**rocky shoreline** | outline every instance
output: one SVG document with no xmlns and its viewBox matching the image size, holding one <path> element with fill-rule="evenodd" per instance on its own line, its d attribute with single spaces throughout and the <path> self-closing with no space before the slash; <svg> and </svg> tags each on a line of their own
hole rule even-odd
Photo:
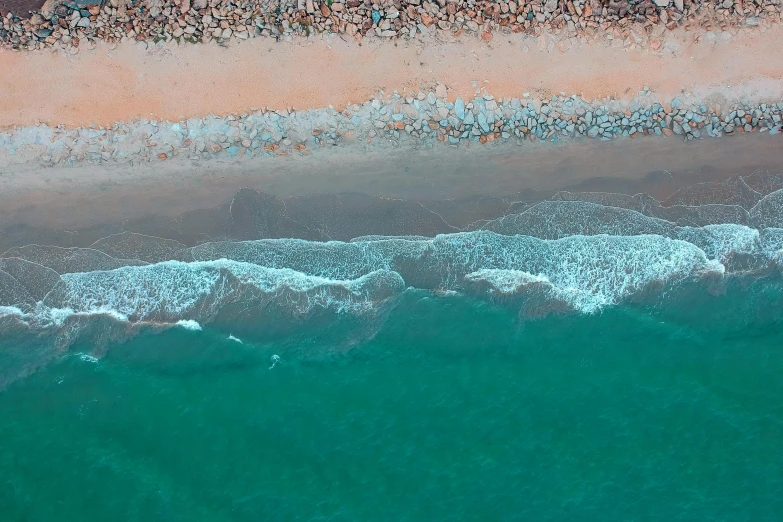
<svg viewBox="0 0 783 522">
<path fill-rule="evenodd" d="M 683 26 L 687 31 L 698 27 L 715 38 L 732 36 L 741 28 L 781 22 L 781 0 L 726 0 L 713 2 L 682 0 L 487 0 L 294 0 L 270 1 L 242 0 L 189 0 L 159 1 L 108 0 L 99 4 L 86 5 L 46 3 L 42 11 L 23 18 L 9 12 L 3 17 L 0 27 L 0 47 L 19 50 L 66 48 L 71 52 L 99 41 L 114 43 L 128 41 L 156 42 L 172 40 L 195 43 L 239 41 L 259 36 L 278 39 L 319 34 L 337 34 L 353 38 L 410 39 L 434 35 L 445 38 L 468 33 L 489 42 L 497 34 L 523 33 L 538 36 L 544 33 L 552 35 L 552 45 L 564 51 L 576 42 L 572 39 L 600 40 L 609 46 L 661 50 L 666 32 Z"/>
<path fill-rule="evenodd" d="M 518 144 L 586 138 L 604 140 L 650 136 L 666 136 L 689 140 L 777 130 L 783 119 L 783 103 L 755 103 L 745 100 L 727 107 L 706 106 L 691 96 L 685 96 L 660 104 L 649 90 L 641 91 L 630 103 L 608 98 L 589 102 L 575 96 L 542 100 L 529 97 L 496 99 L 488 93 L 480 93 L 474 99 L 449 101 L 445 85 L 437 85 L 434 90 L 421 90 L 416 96 L 402 97 L 397 94 L 350 106 L 341 111 L 332 108 L 306 111 L 271 111 L 263 109 L 237 116 L 196 118 L 175 122 L 138 121 L 130 123 L 119 123 L 110 128 L 21 127 L 0 133 L 0 164 L 38 164 L 42 166 L 163 161 L 179 156 L 193 160 L 228 159 L 265 156 L 306 155 L 337 146 L 352 147 L 369 150 L 379 147 L 431 148 L 437 146 L 467 147 L 495 143 Z"/>
</svg>

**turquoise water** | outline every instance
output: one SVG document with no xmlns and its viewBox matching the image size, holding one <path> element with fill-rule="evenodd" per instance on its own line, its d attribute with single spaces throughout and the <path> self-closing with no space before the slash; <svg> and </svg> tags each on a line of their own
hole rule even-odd
<svg viewBox="0 0 783 522">
<path fill-rule="evenodd" d="M 218 330 L 189 331 L 178 327 L 160 334 L 144 334 L 113 348 L 97 363 L 76 353 L 13 385 L 0 398 L 0 502 L 5 520 L 775 520 L 783 508 L 782 330 L 777 320 L 718 322 L 635 307 L 619 307 L 595 316 L 554 317 L 522 323 L 510 309 L 459 297 L 436 298 L 415 293 L 406 296 L 376 336 L 344 353 L 299 339 L 288 344 L 240 344 Z M 702 298 L 699 315 L 722 317 L 752 294 L 760 308 L 780 304 L 780 292 L 762 295 L 745 293 Z M 273 354 L 283 354 L 270 371 Z"/>
<path fill-rule="evenodd" d="M 775 521 L 783 510 L 783 192 L 757 182 L 758 193 L 739 185 L 743 203 L 725 187 L 711 192 L 731 202 L 663 205 L 644 195 L 561 194 L 461 231 L 431 236 L 360 236 L 344 242 L 291 239 L 218 240 L 188 246 L 175 240 L 127 232 L 105 237 L 85 247 L 24 246 L 9 249 L 0 260 L 0 520 L 18 521 L 491 520 L 680 520 Z M 266 213 L 242 210 L 269 230 Z"/>
</svg>

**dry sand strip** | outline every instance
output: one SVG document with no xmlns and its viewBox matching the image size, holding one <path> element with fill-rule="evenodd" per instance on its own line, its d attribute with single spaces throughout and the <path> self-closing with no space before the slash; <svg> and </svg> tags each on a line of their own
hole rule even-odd
<svg viewBox="0 0 783 522">
<path fill-rule="evenodd" d="M 223 48 L 215 44 L 147 46 L 121 43 L 114 51 L 105 46 L 73 56 L 46 52 L 19 53 L 0 50 L 0 128 L 39 124 L 74 126 L 109 126 L 117 122 L 144 118 L 173 121 L 194 116 L 239 114 L 257 108 L 301 110 L 365 102 L 383 92 L 411 93 L 440 81 L 448 87 L 448 99 L 471 98 L 480 87 L 499 97 L 519 97 L 528 92 L 540 97 L 558 93 L 582 95 L 586 99 L 599 99 L 608 96 L 629 99 L 646 86 L 666 100 L 688 90 L 700 99 L 771 101 L 783 101 L 783 60 L 778 60 L 783 27 L 774 26 L 765 32 L 749 32 L 722 43 L 693 42 L 692 34 L 681 31 L 677 52 L 631 51 L 587 43 L 564 52 L 549 52 L 545 41 L 513 35 L 495 39 L 490 46 L 472 37 L 456 43 L 365 41 L 363 45 L 343 41 L 338 36 L 276 43 L 262 38 Z"/>
</svg>

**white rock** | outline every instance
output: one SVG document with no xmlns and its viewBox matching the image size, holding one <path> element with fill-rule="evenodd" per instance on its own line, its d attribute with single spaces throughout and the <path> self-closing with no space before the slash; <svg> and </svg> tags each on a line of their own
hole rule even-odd
<svg viewBox="0 0 783 522">
<path fill-rule="evenodd" d="M 439 83 L 436 87 L 435 94 L 437 98 L 441 99 L 445 99 L 447 94 L 447 90 L 445 85 Z"/>
<path fill-rule="evenodd" d="M 670 5 L 671 1 L 672 0 L 654 0 L 655 5 L 659 6 L 660 7 L 666 7 Z"/>
</svg>

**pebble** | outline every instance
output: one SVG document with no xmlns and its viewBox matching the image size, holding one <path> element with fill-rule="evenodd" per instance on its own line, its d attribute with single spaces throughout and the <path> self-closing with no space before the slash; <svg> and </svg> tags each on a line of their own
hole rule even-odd
<svg viewBox="0 0 783 522">
<path fill-rule="evenodd" d="M 465 106 L 463 101 L 462 98 L 457 98 L 457 99 L 454 106 L 455 113 L 457 117 L 461 120 L 465 120 Z"/>
<path fill-rule="evenodd" d="M 693 103 L 686 96 L 674 101 L 670 110 L 636 99 L 628 106 L 615 101 L 607 105 L 575 98 L 557 98 L 536 110 L 533 101 L 523 108 L 518 99 L 495 100 L 487 94 L 466 102 L 460 97 L 452 104 L 436 98 L 434 103 L 429 103 L 438 90 L 425 95 L 426 101 L 411 97 L 404 99 L 397 95 L 352 106 L 341 113 L 328 109 L 298 113 L 257 111 L 224 119 L 213 117 L 176 122 L 158 122 L 143 120 L 133 124 L 117 124 L 112 130 L 86 129 L 69 130 L 44 126 L 24 128 L 0 133 L 0 142 L 8 149 L 16 149 L 30 142 L 46 144 L 40 155 L 52 158 L 45 163 L 56 164 L 65 161 L 103 162 L 128 159 L 129 154 L 145 161 L 164 155 L 169 158 L 182 152 L 186 157 L 194 153 L 207 157 L 226 155 L 244 155 L 252 149 L 257 155 L 301 152 L 299 136 L 308 136 L 313 145 L 340 145 L 349 136 L 356 135 L 361 143 L 373 138 L 391 143 L 430 147 L 439 141 L 454 145 L 466 142 L 490 143 L 495 141 L 560 140 L 583 137 L 604 140 L 648 134 L 671 136 L 687 140 L 769 130 L 783 120 L 783 103 L 757 105 L 749 102 L 733 107 L 708 107 Z M 111 154 L 112 150 L 136 151 L 131 153 Z M 319 122 L 309 127 L 307 122 Z M 68 154 L 62 153 L 67 144 Z"/>
<path fill-rule="evenodd" d="M 685 12 L 683 0 L 648 0 L 641 2 L 597 2 L 593 0 L 538 0 L 534 2 L 483 0 L 402 0 L 366 1 L 352 0 L 348 2 L 307 0 L 293 2 L 271 3 L 252 0 L 233 0 L 229 3 L 216 0 L 162 0 L 156 3 L 111 1 L 85 8 L 73 3 L 65 3 L 47 12 L 35 12 L 24 18 L 10 15 L 3 18 L 0 27 L 0 46 L 13 49 L 30 50 L 59 44 L 76 45 L 64 27 L 78 28 L 79 40 L 117 42 L 122 40 L 155 41 L 188 35 L 196 40 L 223 39 L 245 39 L 258 36 L 279 38 L 299 34 L 309 36 L 313 33 L 343 33 L 358 39 L 373 35 L 385 38 L 411 38 L 433 32 L 467 32 L 486 41 L 491 41 L 495 33 L 528 33 L 549 35 L 551 48 L 568 49 L 576 42 L 575 37 L 602 40 L 611 25 L 616 32 L 612 45 L 657 50 L 663 47 L 664 32 L 678 27 L 698 14 L 704 20 L 720 18 L 728 23 L 719 33 L 736 32 L 736 28 L 762 26 L 781 14 L 779 0 L 756 0 L 752 2 L 691 0 Z M 444 100 L 447 94 L 445 86 L 437 86 L 436 97 Z M 653 34 L 648 42 L 646 32 Z"/>
</svg>

